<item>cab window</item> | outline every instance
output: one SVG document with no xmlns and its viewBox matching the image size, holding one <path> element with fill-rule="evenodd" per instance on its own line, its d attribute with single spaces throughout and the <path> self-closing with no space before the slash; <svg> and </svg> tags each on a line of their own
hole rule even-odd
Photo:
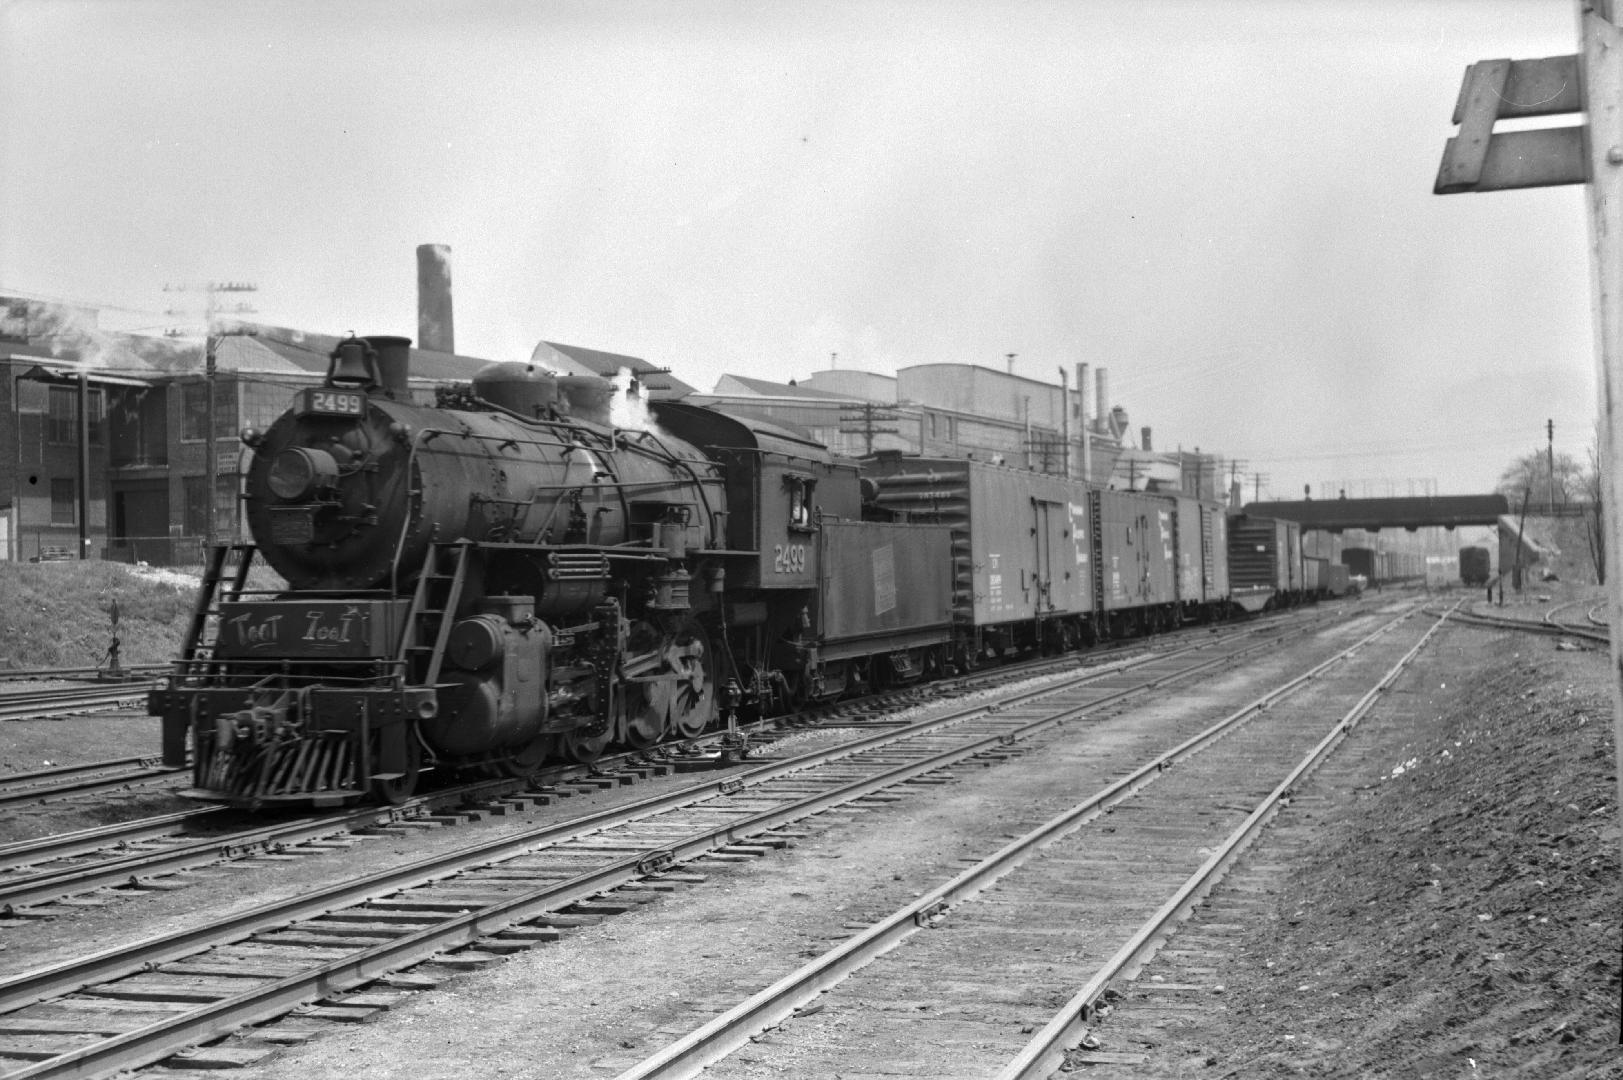
<svg viewBox="0 0 1623 1080">
<path fill-rule="evenodd" d="M 809 530 L 813 528 L 813 496 L 815 488 L 815 481 L 801 477 L 789 476 L 784 478 L 788 497 L 788 525 L 792 528 Z"/>
</svg>

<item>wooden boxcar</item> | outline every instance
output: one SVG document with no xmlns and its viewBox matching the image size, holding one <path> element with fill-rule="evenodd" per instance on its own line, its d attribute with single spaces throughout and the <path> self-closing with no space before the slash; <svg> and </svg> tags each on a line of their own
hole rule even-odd
<svg viewBox="0 0 1623 1080">
<path fill-rule="evenodd" d="M 1304 594 L 1300 526 L 1295 522 L 1238 513 L 1228 519 L 1228 544 L 1230 595 L 1235 604 L 1249 612 L 1290 606 L 1300 601 Z"/>
</svg>

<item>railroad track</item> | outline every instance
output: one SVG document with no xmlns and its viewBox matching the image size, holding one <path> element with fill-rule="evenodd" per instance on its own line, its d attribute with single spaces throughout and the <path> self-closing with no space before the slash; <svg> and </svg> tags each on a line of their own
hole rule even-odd
<svg viewBox="0 0 1623 1080">
<path fill-rule="evenodd" d="M 1204 671 L 1227 670 L 1245 653 L 1277 648 L 1277 641 L 1227 641 L 1085 673 L 1046 687 L 1009 694 L 1000 710 L 978 704 L 904 726 L 888 724 L 836 748 L 748 767 L 562 823 L 542 825 L 231 915 L 211 925 L 187 929 L 0 980 L 0 1066 L 8 1080 L 44 1076 L 96 1076 L 170 1057 L 182 1048 L 325 998 L 350 1015 L 378 1007 L 379 996 L 424 982 L 401 971 L 426 960 L 467 967 L 557 936 L 565 926 L 632 905 L 609 890 L 668 889 L 688 876 L 676 869 L 694 858 L 748 859 L 793 841 L 792 825 L 837 806 L 878 805 L 946 779 L 942 772 L 969 761 L 998 761 L 1020 752 L 1019 742 L 1036 733 Z M 334 994 L 383 979 L 378 993 Z"/>
<path fill-rule="evenodd" d="M 1520 631 L 1562 637 L 1572 637 L 1600 644 L 1610 644 L 1610 635 L 1606 621 L 1600 614 L 1604 609 L 1604 602 L 1598 605 L 1589 600 L 1574 600 L 1542 612 L 1538 619 L 1502 615 L 1481 611 L 1454 611 L 1450 618 L 1461 624 L 1494 629 Z M 1566 621 L 1557 616 L 1566 608 L 1585 604 L 1590 605 L 1585 612 L 1583 624 Z"/>
<path fill-rule="evenodd" d="M 633 753 L 611 756 L 592 766 L 552 766 L 525 780 L 488 780 L 457 784 L 416 797 L 397 807 L 368 806 L 274 820 L 250 818 L 222 807 L 205 807 L 0 846 L 0 915 L 41 920 L 74 911 L 52 902 L 106 889 L 113 896 L 177 888 L 193 880 L 181 875 L 216 863 L 267 854 L 318 854 L 329 849 L 321 842 L 344 833 L 429 817 L 454 822 L 456 810 L 498 803 L 507 796 L 522 796 L 533 805 L 573 794 L 575 784 L 599 784 L 606 775 L 621 783 L 704 763 L 719 735 L 696 741 L 697 754 L 674 760 Z M 822 707 L 796 723 L 839 725 L 868 723 L 899 708 L 1057 672 L 1076 671 L 1077 657 L 1071 656 L 1015 665 L 944 683 L 910 687 L 856 702 Z M 1137 647 L 1116 655 L 1085 653 L 1084 662 L 1117 665 L 1142 663 L 1166 650 L 1188 648 L 1188 639 L 1168 638 L 1162 647 Z M 1300 620 L 1278 620 L 1268 623 L 1242 624 L 1226 632 L 1230 637 L 1280 633 Z M 128 759 L 77 768 L 93 774 L 118 765 L 152 766 L 152 762 Z M 774 721 L 753 725 L 752 738 L 760 743 Z M 124 784 L 108 778 L 90 792 Z M 73 776 L 75 768 L 48 771 Z"/>
<path fill-rule="evenodd" d="M 25 804 L 104 793 L 173 778 L 183 770 L 161 764 L 161 759 L 153 757 L 129 757 L 9 774 L 0 777 L 0 808 L 10 808 Z"/>
<path fill-rule="evenodd" d="M 0 721 L 61 715 L 108 708 L 127 702 L 144 700 L 152 684 L 150 680 L 109 685 L 78 686 L 8 690 L 0 694 Z"/>
<path fill-rule="evenodd" d="M 1421 635 L 1390 635 L 1406 614 L 1337 655 L 1246 705 L 990 854 L 970 868 L 619 1073 L 617 1080 L 706 1076 L 779 1075 L 832 1076 L 868 1060 L 886 1060 L 888 1075 L 994 1075 L 1000 1080 L 1029 1080 L 1054 1074 L 1093 1023 L 1099 1002 L 1113 983 L 1134 973 L 1163 944 L 1284 804 L 1297 785 L 1328 756 L 1442 624 L 1441 619 Z M 1046 1023 L 1018 1028 L 987 1015 L 998 1005 L 1032 1006 L 1054 1000 L 1065 1002 Z M 1318 696 L 1354 703 L 1332 723 L 1311 723 L 1325 704 L 1288 696 L 1314 680 L 1335 685 Z M 728 1060 L 743 1045 L 750 1048 L 747 1064 Z M 1029 947 L 1049 963 L 1027 963 Z"/>
<path fill-rule="evenodd" d="M 54 680 L 97 679 L 116 676 L 105 667 L 74 667 L 30 669 L 10 669 L 0 670 L 0 682 L 35 680 Z M 125 677 L 135 679 L 155 678 L 172 669 L 172 663 L 128 665 L 121 668 L 121 674 Z"/>
</svg>

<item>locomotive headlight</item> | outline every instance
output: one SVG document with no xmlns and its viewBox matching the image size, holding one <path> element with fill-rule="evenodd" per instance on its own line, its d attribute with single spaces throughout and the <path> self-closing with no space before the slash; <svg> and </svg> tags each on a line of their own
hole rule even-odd
<svg viewBox="0 0 1623 1080">
<path fill-rule="evenodd" d="M 298 447 L 281 450 L 272 463 L 266 482 L 273 494 L 286 501 L 295 501 L 308 498 L 334 482 L 339 474 L 338 466 L 332 455 L 322 450 Z"/>
</svg>

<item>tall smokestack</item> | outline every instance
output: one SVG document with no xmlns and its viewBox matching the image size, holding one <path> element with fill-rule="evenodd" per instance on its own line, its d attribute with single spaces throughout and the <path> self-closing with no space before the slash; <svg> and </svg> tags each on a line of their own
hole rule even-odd
<svg viewBox="0 0 1623 1080">
<path fill-rule="evenodd" d="M 425 244 L 417 246 L 419 323 L 418 332 L 418 348 L 446 353 L 454 353 L 454 327 L 449 258 L 451 249 L 446 244 Z"/>
<path fill-rule="evenodd" d="M 1076 381 L 1078 402 L 1079 430 L 1081 445 L 1080 476 L 1084 481 L 1091 477 L 1091 441 L 1090 434 L 1092 430 L 1088 397 L 1088 384 L 1089 364 L 1079 362 L 1076 366 Z"/>
<path fill-rule="evenodd" d="M 1142 451 L 1148 452 L 1152 452 L 1152 429 L 1148 426 L 1141 427 Z"/>
<path fill-rule="evenodd" d="M 1097 399 L 1095 403 L 1100 430 L 1106 430 L 1111 407 L 1108 394 L 1108 374 L 1107 369 L 1101 366 L 1096 373 Z"/>
</svg>

